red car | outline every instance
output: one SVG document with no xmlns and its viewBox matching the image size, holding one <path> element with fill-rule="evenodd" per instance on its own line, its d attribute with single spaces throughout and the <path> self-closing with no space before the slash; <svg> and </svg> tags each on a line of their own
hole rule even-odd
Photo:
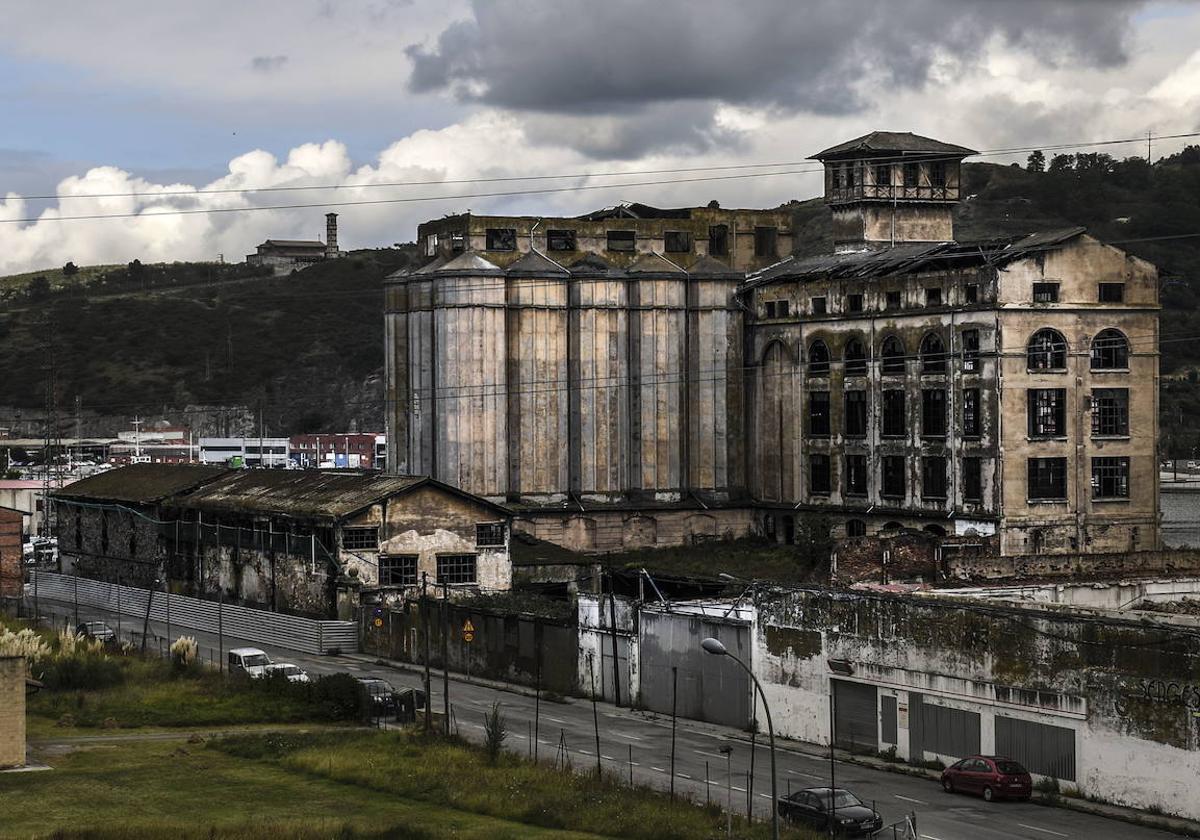
<svg viewBox="0 0 1200 840">
<path fill-rule="evenodd" d="M 1011 759 L 993 756 L 973 756 L 962 759 L 944 770 L 940 778 L 944 789 L 948 793 L 960 792 L 981 794 L 986 802 L 1001 798 L 1028 800 L 1032 792 L 1032 781 L 1029 772 L 1019 763 Z"/>
</svg>

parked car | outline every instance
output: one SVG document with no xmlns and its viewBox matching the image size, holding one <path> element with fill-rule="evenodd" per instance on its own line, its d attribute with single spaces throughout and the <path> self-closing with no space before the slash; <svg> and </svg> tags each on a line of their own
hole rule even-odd
<svg viewBox="0 0 1200 840">
<path fill-rule="evenodd" d="M 829 831 L 831 822 L 835 833 L 842 836 L 869 835 L 881 829 L 884 822 L 878 812 L 866 805 L 853 793 L 845 789 L 832 789 L 825 787 L 800 790 L 778 799 L 777 806 L 779 815 L 791 821 L 807 825 L 824 832 Z"/>
<path fill-rule="evenodd" d="M 231 649 L 227 656 L 228 667 L 231 674 L 241 672 L 253 678 L 259 678 L 265 675 L 265 669 L 273 663 L 268 655 L 260 649 L 247 647 Z"/>
<path fill-rule="evenodd" d="M 1032 781 L 1029 772 L 1019 763 L 1009 758 L 993 756 L 970 756 L 959 761 L 944 770 L 941 779 L 944 790 L 949 793 L 959 792 L 980 794 L 986 801 L 1002 798 L 1028 800 L 1032 792 Z"/>
<path fill-rule="evenodd" d="M 372 707 L 372 714 L 376 716 L 393 715 L 397 712 L 397 695 L 394 688 L 385 680 L 377 678 L 357 677 L 358 681 L 370 699 Z"/>
<path fill-rule="evenodd" d="M 106 644 L 116 640 L 116 635 L 112 629 L 108 627 L 105 623 L 97 621 L 81 622 L 76 626 L 75 631 L 76 635 L 98 640 Z"/>
<path fill-rule="evenodd" d="M 289 682 L 304 683 L 310 682 L 310 678 L 308 674 L 297 665 L 290 663 L 274 663 L 264 667 L 264 676 L 272 676 L 278 674 L 283 675 Z"/>
</svg>

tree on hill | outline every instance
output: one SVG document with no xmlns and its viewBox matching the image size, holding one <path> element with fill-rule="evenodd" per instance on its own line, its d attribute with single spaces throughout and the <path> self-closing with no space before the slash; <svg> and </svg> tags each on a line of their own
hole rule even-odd
<svg viewBox="0 0 1200 840">
<path fill-rule="evenodd" d="M 72 261 L 68 261 L 62 268 L 62 273 L 66 276 L 72 276 L 77 274 L 79 270 L 77 266 Z"/>
<path fill-rule="evenodd" d="M 1032 172 L 1041 173 L 1045 171 L 1046 160 L 1044 153 L 1040 150 L 1036 150 L 1028 156 L 1026 170 Z"/>
</svg>

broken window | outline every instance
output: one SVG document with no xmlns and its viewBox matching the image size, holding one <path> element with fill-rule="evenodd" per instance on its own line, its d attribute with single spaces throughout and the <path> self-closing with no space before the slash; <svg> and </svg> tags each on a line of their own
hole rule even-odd
<svg viewBox="0 0 1200 840">
<path fill-rule="evenodd" d="M 810 492 L 823 494 L 831 492 L 830 458 L 828 454 L 814 453 L 809 455 L 810 469 Z"/>
<path fill-rule="evenodd" d="M 877 187 L 890 188 L 892 184 L 892 166 L 889 164 L 877 164 L 874 168 L 875 183 Z"/>
<path fill-rule="evenodd" d="M 886 455 L 881 458 L 882 471 L 881 496 L 885 498 L 903 499 L 905 495 L 905 456 Z"/>
<path fill-rule="evenodd" d="M 921 458 L 922 464 L 922 480 L 921 495 L 923 499 L 944 499 L 947 495 L 946 458 L 941 456 L 924 456 Z"/>
<path fill-rule="evenodd" d="M 461 231 L 456 231 L 451 233 L 451 250 L 455 252 L 461 252 L 465 250 L 466 246 L 466 234 Z"/>
<path fill-rule="evenodd" d="M 343 529 L 342 547 L 347 550 L 368 550 L 373 551 L 378 549 L 378 527 L 347 527 Z"/>
<path fill-rule="evenodd" d="M 1028 458 L 1028 500 L 1064 500 L 1067 495 L 1067 460 L 1064 456 L 1055 458 Z"/>
<path fill-rule="evenodd" d="M 828 437 L 830 433 L 830 393 L 826 391 L 814 391 L 809 393 L 809 435 L 816 437 Z"/>
<path fill-rule="evenodd" d="M 865 496 L 867 492 L 867 456 L 860 454 L 847 454 L 845 460 L 846 496 Z"/>
<path fill-rule="evenodd" d="M 764 306 L 765 316 L 768 320 L 776 317 L 776 301 L 766 301 Z"/>
<path fill-rule="evenodd" d="M 964 289 L 964 299 L 966 303 L 973 304 L 978 302 L 978 284 L 967 284 Z"/>
<path fill-rule="evenodd" d="M 962 433 L 965 438 L 978 438 L 981 436 L 980 389 L 964 389 L 962 393 Z"/>
<path fill-rule="evenodd" d="M 827 346 L 823 341 L 817 340 L 810 344 L 808 364 L 810 374 L 816 376 L 828 376 L 830 369 L 830 354 Z"/>
<path fill-rule="evenodd" d="M 709 227 L 709 238 L 708 253 L 712 256 L 728 256 L 728 226 L 724 225 L 714 225 Z"/>
<path fill-rule="evenodd" d="M 977 372 L 979 368 L 980 346 L 979 329 L 966 329 L 961 333 L 962 349 L 962 368 L 964 372 Z"/>
<path fill-rule="evenodd" d="M 512 228 L 486 228 L 486 249 L 490 251 L 512 251 L 516 250 L 516 230 Z"/>
<path fill-rule="evenodd" d="M 1092 391 L 1092 435 L 1097 436 L 1125 436 L 1129 435 L 1128 389 L 1120 388 L 1099 388 Z"/>
<path fill-rule="evenodd" d="M 904 374 L 906 370 L 905 348 L 899 338 L 895 336 L 889 336 L 883 340 L 881 348 L 881 366 L 883 374 Z"/>
<path fill-rule="evenodd" d="M 845 363 L 844 372 L 846 376 L 861 376 L 867 374 L 867 359 L 864 345 L 858 338 L 850 340 L 846 346 L 844 356 Z"/>
<path fill-rule="evenodd" d="M 930 180 L 932 186 L 936 188 L 944 188 L 947 183 L 947 164 L 943 161 L 932 161 L 929 166 Z"/>
<path fill-rule="evenodd" d="M 607 233 L 607 250 L 617 252 L 634 252 L 636 243 L 636 231 L 630 230 L 609 230 Z"/>
<path fill-rule="evenodd" d="M 1030 438 L 1047 438 L 1066 436 L 1065 404 L 1065 389 L 1029 389 L 1027 393 L 1028 407 L 1028 433 Z"/>
<path fill-rule="evenodd" d="M 925 302 L 926 306 L 934 307 L 942 305 L 942 288 L 925 288 Z"/>
<path fill-rule="evenodd" d="M 754 229 L 755 245 L 755 257 L 773 257 L 777 256 L 777 227 L 759 226 Z"/>
<path fill-rule="evenodd" d="M 881 433 L 883 437 L 904 437 L 906 433 L 906 396 L 904 390 L 884 390 L 882 394 L 883 402 L 882 425 Z"/>
<path fill-rule="evenodd" d="M 1120 331 L 1113 329 L 1105 329 L 1098 333 L 1092 343 L 1090 357 L 1090 370 L 1122 370 L 1129 368 L 1129 347 L 1127 339 Z"/>
<path fill-rule="evenodd" d="M 789 314 L 790 305 L 788 300 L 778 300 L 776 303 L 776 317 L 787 317 Z"/>
<path fill-rule="evenodd" d="M 1129 497 L 1129 457 L 1098 457 L 1092 459 L 1092 495 L 1094 499 L 1121 499 Z"/>
<path fill-rule="evenodd" d="M 885 295 L 885 309 L 891 311 L 900 309 L 902 305 L 901 295 L 901 291 L 887 291 Z"/>
<path fill-rule="evenodd" d="M 919 186 L 920 180 L 920 165 L 915 162 L 907 162 L 903 164 L 903 180 L 904 186 L 909 188 Z"/>
<path fill-rule="evenodd" d="M 857 519 L 851 519 L 846 522 L 846 536 L 849 538 L 864 537 L 866 534 L 866 524 L 863 520 Z"/>
<path fill-rule="evenodd" d="M 823 315 L 827 313 L 827 303 L 825 297 L 813 297 L 811 300 L 812 314 L 817 315 Z"/>
<path fill-rule="evenodd" d="M 384 587 L 391 586 L 413 586 L 417 584 L 418 568 L 418 555 L 385 555 L 379 556 L 379 585 Z"/>
<path fill-rule="evenodd" d="M 848 311 L 853 312 L 862 312 L 864 308 L 864 296 L 861 294 L 849 294 L 847 297 L 847 303 Z"/>
<path fill-rule="evenodd" d="M 426 234 L 425 241 L 425 256 L 431 257 L 436 255 L 438 246 L 438 236 L 436 233 Z"/>
<path fill-rule="evenodd" d="M 865 437 L 867 432 L 867 395 L 865 391 L 859 390 L 844 391 L 844 409 L 845 415 L 844 420 L 845 436 L 850 437 Z"/>
<path fill-rule="evenodd" d="M 962 458 L 963 498 L 964 502 L 982 502 L 982 458 L 974 456 Z"/>
<path fill-rule="evenodd" d="M 1065 370 L 1066 366 L 1067 345 L 1066 341 L 1060 333 L 1051 329 L 1041 329 L 1033 335 L 1027 347 L 1027 367 L 1030 371 L 1045 370 Z"/>
<path fill-rule="evenodd" d="M 477 556 L 473 554 L 448 554 L 446 555 L 438 555 L 436 559 L 436 573 L 437 583 L 458 584 L 476 583 L 476 575 Z"/>
<path fill-rule="evenodd" d="M 859 164 L 855 163 L 846 164 L 846 186 L 852 190 L 857 185 L 859 178 Z"/>
<path fill-rule="evenodd" d="M 551 229 L 547 231 L 547 249 L 550 251 L 573 251 L 577 250 L 577 236 L 575 230 L 567 229 Z"/>
<path fill-rule="evenodd" d="M 944 374 L 946 370 L 946 359 L 947 355 L 943 340 L 935 333 L 929 333 L 923 338 L 920 348 L 920 354 L 923 374 Z"/>
<path fill-rule="evenodd" d="M 476 547 L 503 547 L 505 544 L 505 527 L 503 522 L 496 522 L 494 523 L 478 523 L 476 526 Z"/>
<path fill-rule="evenodd" d="M 1032 292 L 1033 303 L 1057 303 L 1059 300 L 1059 283 L 1033 283 Z"/>
<path fill-rule="evenodd" d="M 1098 286 L 1098 301 L 1104 303 L 1120 303 L 1124 301 L 1124 293 L 1125 285 L 1122 283 L 1100 283 Z"/>
<path fill-rule="evenodd" d="M 945 437 L 947 432 L 947 412 L 946 391 L 942 389 L 923 389 L 922 394 L 922 422 L 921 433 L 922 437 Z"/>
<path fill-rule="evenodd" d="M 668 253 L 686 253 L 691 251 L 692 247 L 691 233 L 686 231 L 664 231 L 664 250 Z"/>
</svg>

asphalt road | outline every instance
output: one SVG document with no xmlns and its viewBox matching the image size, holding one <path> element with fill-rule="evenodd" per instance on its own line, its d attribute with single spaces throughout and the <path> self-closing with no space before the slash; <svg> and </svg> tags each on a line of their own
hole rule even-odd
<svg viewBox="0 0 1200 840">
<path fill-rule="evenodd" d="M 977 798 L 944 793 L 935 781 L 837 760 L 833 765 L 837 787 L 846 787 L 877 807 L 888 825 L 915 813 L 918 833 L 925 840 L 1054 840 L 1059 837 L 1091 840 L 1166 840 L 1176 835 L 1115 820 L 1032 803 L 1000 802 L 989 804 Z M 596 732 L 598 728 L 600 761 L 605 770 L 665 790 L 671 786 L 671 721 L 663 716 L 572 698 L 567 703 L 541 701 L 537 721 L 536 753 L 542 761 L 560 760 L 563 745 L 572 768 L 583 773 L 596 767 Z M 756 818 L 769 819 L 771 800 L 770 752 L 763 736 L 754 745 L 754 773 L 750 778 L 751 743 L 747 732 L 680 718 L 675 731 L 675 790 L 698 801 L 731 802 L 735 812 L 744 814 L 751 800 Z M 522 692 L 462 681 L 452 674 L 449 686 L 453 721 L 462 736 L 482 741 L 484 714 L 498 701 L 509 726 L 509 749 L 529 755 L 534 749 L 535 698 Z M 213 635 L 175 630 L 197 637 L 202 658 L 219 661 L 219 650 L 246 644 L 263 648 L 276 661 L 294 662 L 313 675 L 341 672 L 382 677 L 396 687 L 422 687 L 422 672 L 411 666 L 381 665 L 368 656 L 314 656 L 260 645 L 251 640 L 219 640 Z M 812 745 L 780 740 L 776 748 L 778 793 L 829 784 L 831 766 L 827 755 Z M 72 605 L 41 601 L 42 615 L 56 615 L 60 624 L 74 620 Z M 166 649 L 165 626 L 152 622 L 148 648 Z M 80 609 L 79 620 L 104 620 L 116 630 L 115 616 L 90 608 Z M 121 620 L 122 638 L 141 632 L 142 620 L 125 614 Z M 443 709 L 441 673 L 433 671 L 432 709 Z M 721 747 L 731 747 L 729 777 Z"/>
</svg>

